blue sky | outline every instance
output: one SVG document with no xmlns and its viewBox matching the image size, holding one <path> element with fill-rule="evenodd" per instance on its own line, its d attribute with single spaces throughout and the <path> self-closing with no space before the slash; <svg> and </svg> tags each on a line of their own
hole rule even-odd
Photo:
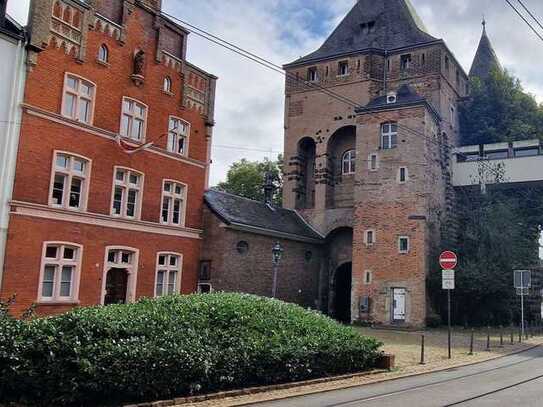
<svg viewBox="0 0 543 407">
<path fill-rule="evenodd" d="M 283 130 L 284 78 L 280 75 L 241 58 L 192 34 L 189 38 L 188 60 L 219 76 L 215 133 L 213 153 L 212 184 L 223 179 L 231 163 L 242 158 L 257 159 L 276 155 L 283 148 Z M 165 11 L 188 21 L 281 65 L 291 61 L 316 49 L 354 4 L 356 0 L 337 0 L 326 2 L 319 0 L 162 0 Z M 543 77 L 536 61 L 543 60 L 543 44 L 502 0 L 411 0 L 432 35 L 444 39 L 465 69 L 469 70 L 481 33 L 481 21 L 484 13 L 488 23 L 487 29 L 503 65 L 521 79 L 526 89 L 543 102 Z M 8 11 L 20 21 L 25 19 L 28 0 L 8 0 Z M 524 0 L 538 15 L 543 17 L 543 3 L 539 0 Z"/>
</svg>

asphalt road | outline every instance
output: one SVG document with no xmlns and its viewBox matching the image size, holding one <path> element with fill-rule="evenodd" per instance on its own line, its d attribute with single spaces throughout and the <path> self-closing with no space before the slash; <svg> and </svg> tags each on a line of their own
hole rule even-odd
<svg viewBox="0 0 543 407">
<path fill-rule="evenodd" d="M 452 369 L 445 371 L 352 388 L 270 402 L 254 404 L 259 407 L 348 407 L 362 406 L 397 407 L 492 406 L 506 406 L 539 407 L 543 406 L 543 346 L 522 353 L 470 366 Z"/>
</svg>

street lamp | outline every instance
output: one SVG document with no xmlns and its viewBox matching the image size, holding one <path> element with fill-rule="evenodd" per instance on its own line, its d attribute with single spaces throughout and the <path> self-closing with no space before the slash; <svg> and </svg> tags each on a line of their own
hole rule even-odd
<svg viewBox="0 0 543 407">
<path fill-rule="evenodd" d="M 282 257 L 282 255 L 284 251 L 279 242 L 277 242 L 272 249 L 273 276 L 272 297 L 272 298 L 276 298 L 277 284 L 278 265 Z"/>
</svg>

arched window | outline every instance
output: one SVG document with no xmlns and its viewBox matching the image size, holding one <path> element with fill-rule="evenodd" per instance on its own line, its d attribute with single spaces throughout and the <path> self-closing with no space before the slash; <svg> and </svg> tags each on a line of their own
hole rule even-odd
<svg viewBox="0 0 543 407">
<path fill-rule="evenodd" d="M 64 11 L 63 18 L 63 19 L 66 23 L 71 24 L 72 22 L 72 12 L 70 7 L 66 7 Z"/>
<path fill-rule="evenodd" d="M 397 132 L 398 128 L 397 123 L 384 123 L 381 128 L 381 149 L 391 149 L 397 147 Z"/>
<path fill-rule="evenodd" d="M 105 63 L 108 63 L 109 59 L 109 51 L 106 45 L 104 44 L 102 44 L 99 49 L 98 54 L 98 60 Z"/>
<path fill-rule="evenodd" d="M 342 165 L 342 171 L 343 175 L 351 175 L 355 173 L 356 157 L 356 151 L 354 150 L 348 150 L 343 154 Z"/>
<path fill-rule="evenodd" d="M 59 1 L 55 2 L 53 10 L 53 15 L 58 18 L 62 18 L 62 7 Z"/>
<path fill-rule="evenodd" d="M 171 93 L 172 89 L 172 81 L 170 77 L 165 77 L 164 80 L 163 86 L 163 90 L 166 92 Z"/>
</svg>

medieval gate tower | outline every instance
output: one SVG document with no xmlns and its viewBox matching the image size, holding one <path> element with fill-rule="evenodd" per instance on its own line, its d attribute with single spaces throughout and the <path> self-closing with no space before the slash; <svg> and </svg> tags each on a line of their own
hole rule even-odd
<svg viewBox="0 0 543 407">
<path fill-rule="evenodd" d="M 381 324 L 424 325 L 427 312 L 426 276 L 433 268 L 432 260 L 441 244 L 443 226 L 448 219 L 452 190 L 450 185 L 449 148 L 458 144 L 458 101 L 468 94 L 468 77 L 443 40 L 435 38 L 428 33 L 408 0 L 359 0 L 341 23 L 318 50 L 285 66 L 287 72 L 285 122 L 285 169 L 284 206 L 298 210 L 310 224 L 326 237 L 327 261 L 320 273 L 320 307 L 341 320 L 371 320 Z"/>
</svg>

